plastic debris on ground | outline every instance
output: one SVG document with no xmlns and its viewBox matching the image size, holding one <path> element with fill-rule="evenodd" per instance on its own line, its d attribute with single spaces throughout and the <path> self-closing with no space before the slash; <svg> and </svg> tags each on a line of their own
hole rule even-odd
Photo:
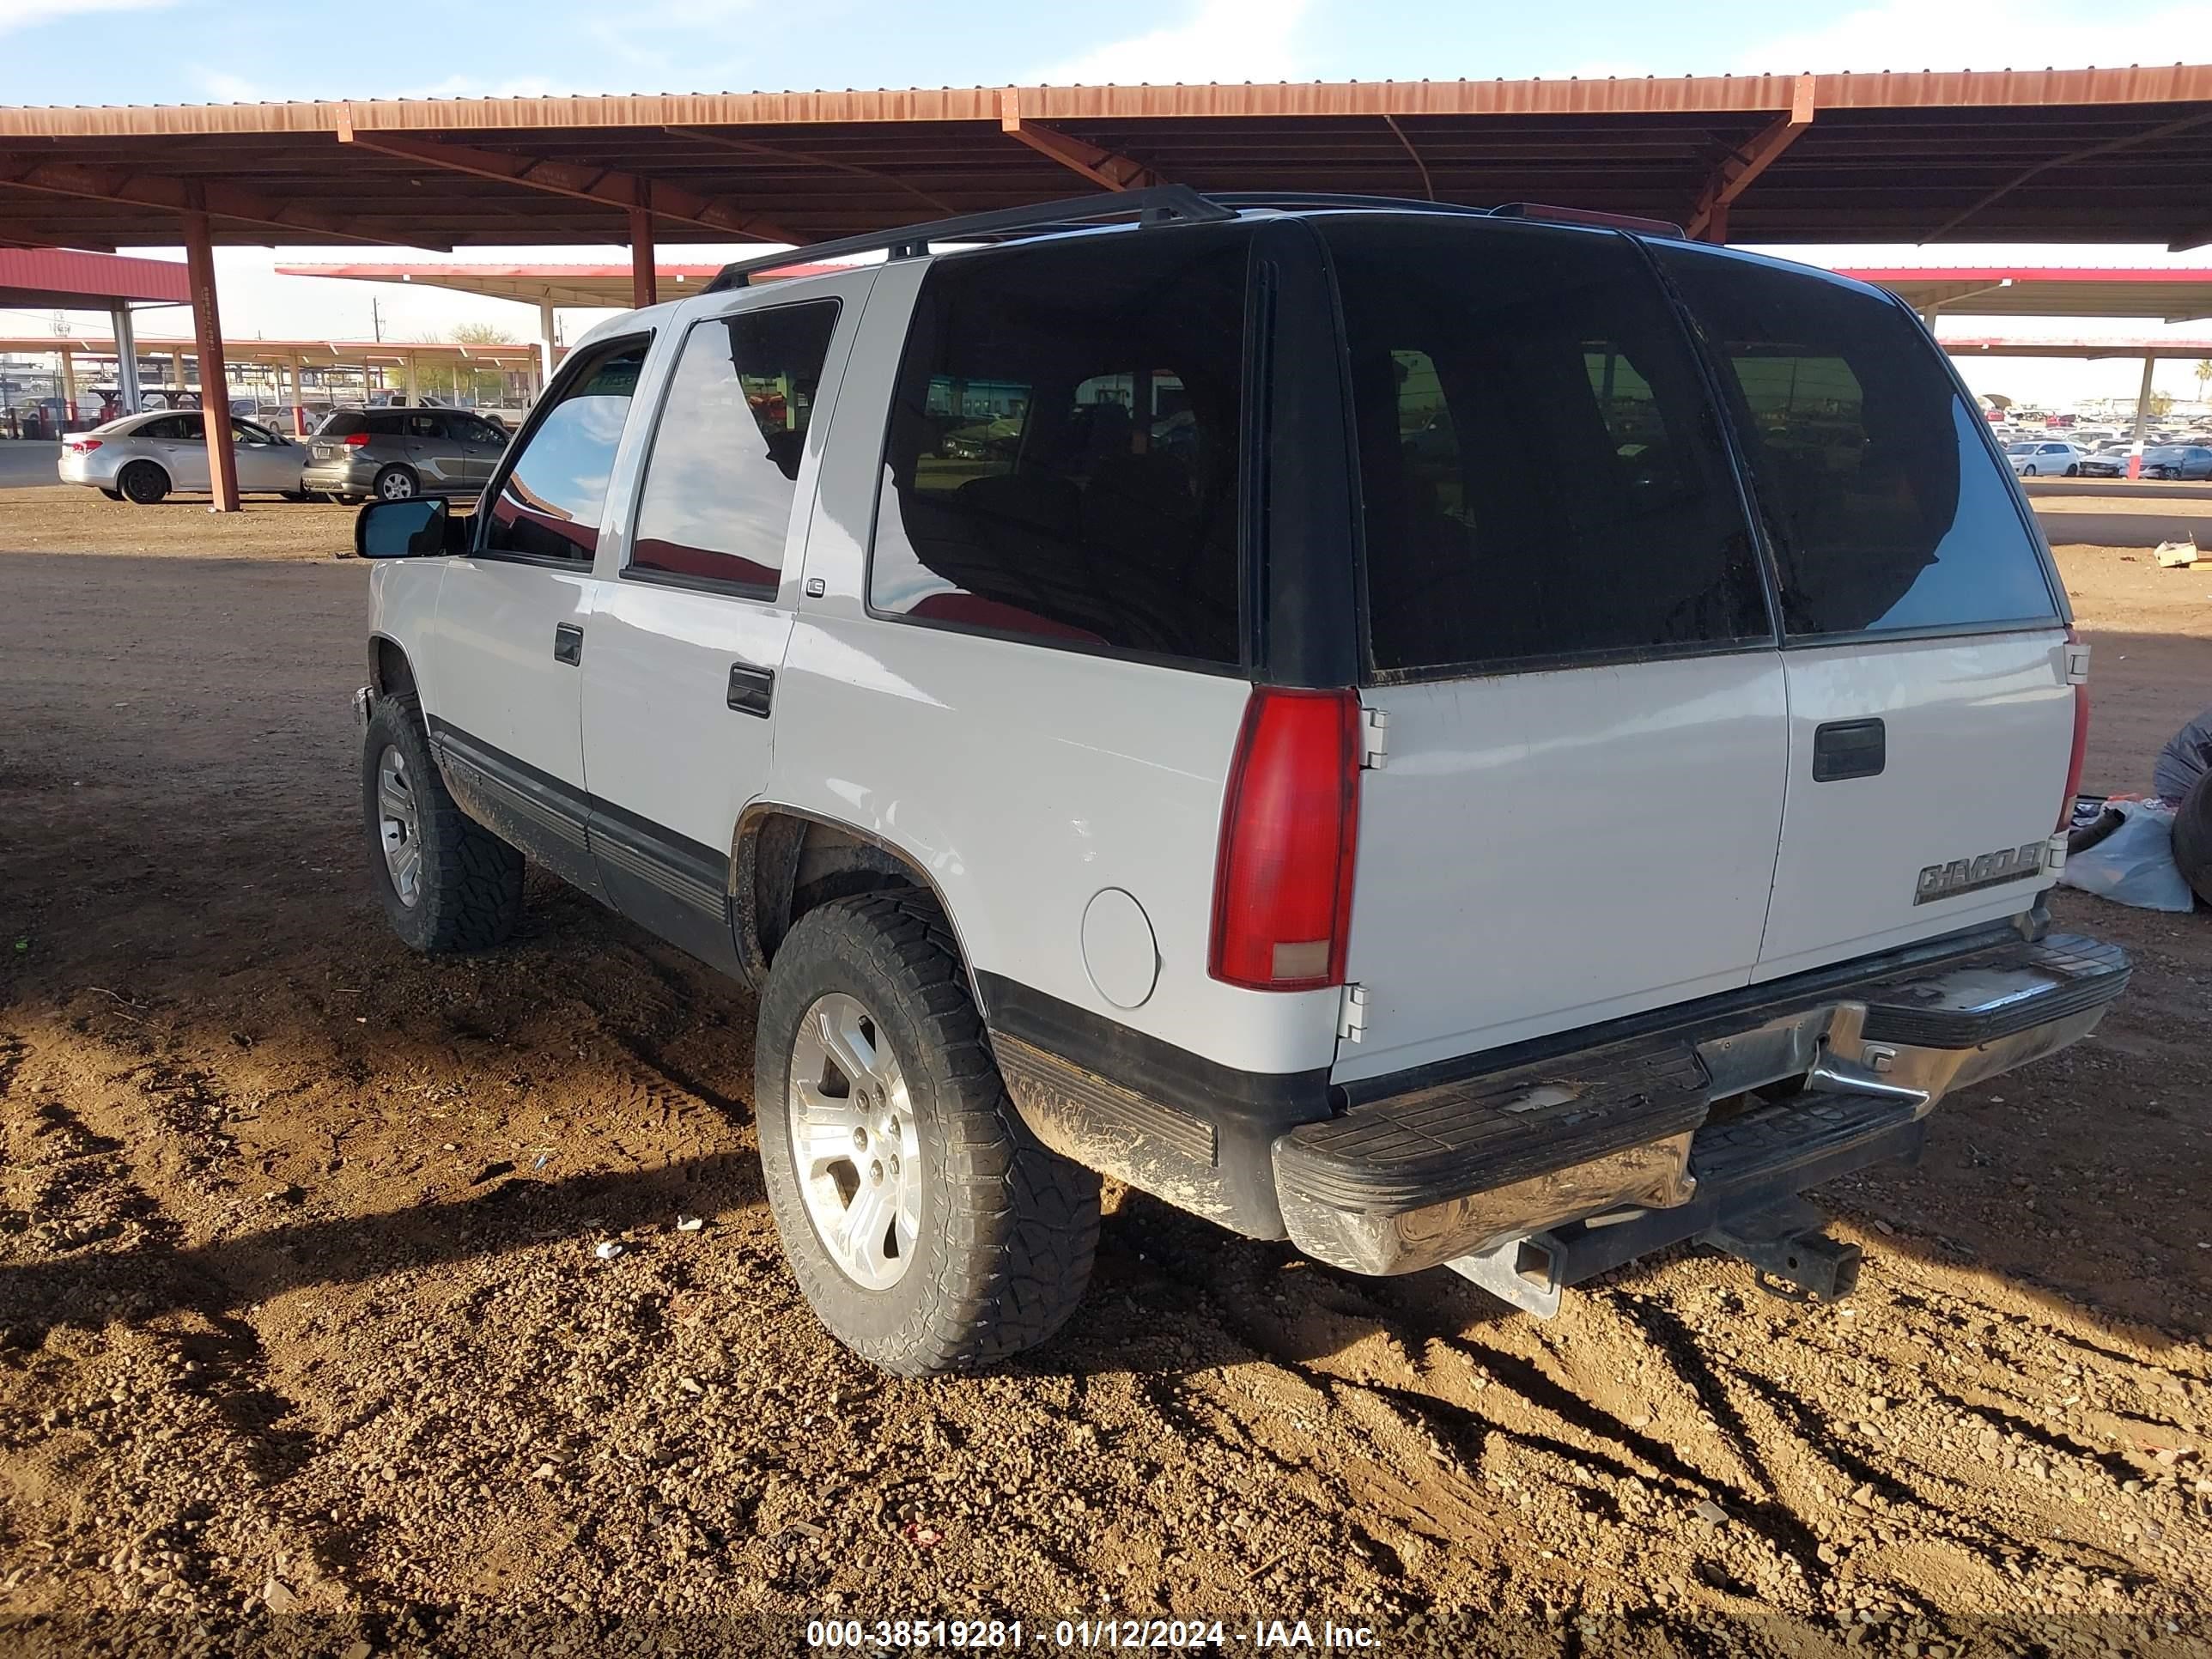
<svg viewBox="0 0 2212 1659">
<path fill-rule="evenodd" d="M 2207 708 L 2183 726 L 2163 748 L 2153 771 L 2153 792 L 2161 799 L 2177 803 L 2186 799 L 2191 789 L 2212 766 L 2212 708 Z"/>
<path fill-rule="evenodd" d="M 2101 803 L 2101 811 L 2119 813 L 2122 821 L 2095 843 L 2069 853 L 2059 883 L 2123 905 L 2162 912 L 2185 913 L 2194 908 L 2194 895 L 2174 860 L 2172 839 L 2174 810 L 2160 800 L 2113 798 Z"/>
<path fill-rule="evenodd" d="M 619 1242 L 610 1240 L 599 1243 L 594 1251 L 595 1257 L 602 1261 L 611 1261 L 623 1255 L 624 1248 Z"/>
<path fill-rule="evenodd" d="M 2158 567 L 2168 568 L 2193 567 L 2198 557 L 2197 549 L 2192 538 L 2188 540 L 2161 542 L 2154 549 L 2154 559 Z"/>
</svg>

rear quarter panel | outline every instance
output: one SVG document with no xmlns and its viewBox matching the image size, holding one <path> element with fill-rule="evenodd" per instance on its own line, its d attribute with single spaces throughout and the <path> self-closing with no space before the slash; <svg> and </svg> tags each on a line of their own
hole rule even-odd
<svg viewBox="0 0 2212 1659">
<path fill-rule="evenodd" d="M 864 606 L 866 555 L 876 509 L 888 399 L 925 261 L 887 265 L 874 287 L 839 396 L 806 543 L 805 575 L 824 591 L 801 599 L 778 694 L 771 800 L 860 830 L 904 854 L 939 889 L 972 969 L 998 975 L 1227 1066 L 1272 1073 L 1324 1068 L 1334 1054 L 1337 993 L 1260 994 L 1226 986 L 1207 975 L 1213 868 L 1225 781 L 1249 688 L 1241 678 L 1146 665 L 871 617 Z M 1081 945 L 1084 911 L 1107 888 L 1122 888 L 1143 906 L 1157 943 L 1159 972 L 1152 994 L 1136 1008 L 1115 1008 L 1090 980 Z"/>
</svg>

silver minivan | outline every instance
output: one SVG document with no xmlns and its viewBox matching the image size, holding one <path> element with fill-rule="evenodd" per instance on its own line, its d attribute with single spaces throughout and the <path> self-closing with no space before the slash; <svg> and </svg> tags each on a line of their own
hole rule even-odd
<svg viewBox="0 0 2212 1659">
<path fill-rule="evenodd" d="M 386 500 L 404 500 L 423 495 L 472 496 L 482 491 L 505 447 L 506 430 L 469 411 L 445 408 L 409 407 L 333 411 L 313 433 L 301 485 L 305 490 L 349 501 L 372 495 Z"/>
</svg>

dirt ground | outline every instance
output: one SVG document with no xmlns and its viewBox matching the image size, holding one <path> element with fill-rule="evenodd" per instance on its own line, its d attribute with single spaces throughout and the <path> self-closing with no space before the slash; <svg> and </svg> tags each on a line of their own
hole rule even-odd
<svg viewBox="0 0 2212 1659">
<path fill-rule="evenodd" d="M 1577 1291 L 1548 1325 L 1512 1316 L 1447 1273 L 1364 1281 L 1118 1194 L 1086 1308 L 1060 1340 L 1000 1374 L 931 1382 L 886 1381 L 830 1343 L 795 1296 L 763 1207 L 749 1100 L 752 1006 L 744 992 L 537 876 L 525 937 L 496 955 L 431 962 L 405 953 L 368 897 L 349 721 L 365 598 L 341 512 L 274 506 L 231 522 L 0 495 L 0 1651 L 234 1652 L 743 1651 L 800 1642 L 803 1620 L 1018 1616 L 1049 1651 L 1057 1619 L 1219 1617 L 1231 1649 L 1259 1619 L 1370 1626 L 1384 1652 L 2181 1652 L 2211 1634 L 2212 1217 L 2207 1208 L 2212 916 L 2154 917 L 2062 895 L 2061 920 L 2136 952 L 2135 988 L 2089 1042 L 1946 1103 L 1919 1169 L 1887 1168 L 1824 1193 L 1868 1261 L 1859 1295 L 1840 1309 L 1774 1300 L 1735 1261 L 1683 1249 Z M 2093 785 L 2144 790 L 2157 744 L 2212 697 L 2212 572 L 2155 570 L 2147 553 L 2070 547 L 2061 556 L 2096 657 Z"/>
</svg>

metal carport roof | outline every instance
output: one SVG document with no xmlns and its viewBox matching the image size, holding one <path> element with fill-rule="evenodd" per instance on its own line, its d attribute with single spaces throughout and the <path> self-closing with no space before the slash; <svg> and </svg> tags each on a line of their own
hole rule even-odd
<svg viewBox="0 0 2212 1659">
<path fill-rule="evenodd" d="M 67 251 L 52 247 L 0 247 L 0 309 L 106 309 L 133 302 L 162 305 L 190 302 L 186 268 L 179 263 Z"/>
<path fill-rule="evenodd" d="M 2212 269 L 1991 266 L 1974 268 L 1848 268 L 1842 273 L 1891 289 L 1920 311 L 1955 315 L 2141 319 L 2175 323 L 2212 317 Z"/>
<path fill-rule="evenodd" d="M 173 241 L 179 214 L 204 209 L 219 242 L 453 246 L 631 242 L 635 209 L 659 241 L 811 240 L 1067 195 L 1073 173 L 1109 188 L 1168 180 L 1213 189 L 1382 192 L 1478 203 L 1528 200 L 1683 219 L 1699 233 L 1739 241 L 2160 241 L 2181 246 L 2212 239 L 2212 66 L 2173 65 L 2100 70 L 1567 80 L 938 89 L 94 107 L 0 107 L 0 241 L 95 247 Z"/>
</svg>

